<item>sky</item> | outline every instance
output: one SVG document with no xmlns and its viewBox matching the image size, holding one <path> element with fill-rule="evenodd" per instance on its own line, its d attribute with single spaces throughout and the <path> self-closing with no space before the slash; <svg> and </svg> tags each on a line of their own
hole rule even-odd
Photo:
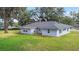
<svg viewBox="0 0 79 59">
<path fill-rule="evenodd" d="M 69 14 L 71 11 L 76 12 L 78 12 L 79 11 L 79 7 L 64 7 L 65 13 L 65 15 L 69 16 Z"/>
</svg>

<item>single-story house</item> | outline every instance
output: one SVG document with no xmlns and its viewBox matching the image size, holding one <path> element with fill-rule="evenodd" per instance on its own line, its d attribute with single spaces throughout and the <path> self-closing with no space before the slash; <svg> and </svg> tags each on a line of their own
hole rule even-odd
<svg viewBox="0 0 79 59">
<path fill-rule="evenodd" d="M 49 21 L 45 22 L 37 22 L 33 23 L 20 27 L 21 31 L 20 29 L 21 33 L 28 34 L 39 33 L 43 35 L 52 36 L 58 36 L 56 37 L 64 35 L 70 32 L 71 26 L 64 24 L 53 21 Z"/>
</svg>

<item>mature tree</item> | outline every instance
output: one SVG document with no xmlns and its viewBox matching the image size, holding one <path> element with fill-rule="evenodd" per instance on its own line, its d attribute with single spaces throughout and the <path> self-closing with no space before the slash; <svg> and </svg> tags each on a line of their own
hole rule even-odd
<svg viewBox="0 0 79 59">
<path fill-rule="evenodd" d="M 19 13 L 19 11 L 23 10 L 20 8 L 25 8 L 23 7 L 0 7 L 0 15 L 3 20 L 4 18 L 4 29 L 5 33 L 8 33 L 8 24 L 10 19 L 12 18 L 16 18 Z"/>
<path fill-rule="evenodd" d="M 20 26 L 27 25 L 25 24 L 31 21 L 30 16 L 30 12 L 26 9 L 28 8 L 20 8 L 19 15 L 18 13 L 19 24 Z"/>
<path fill-rule="evenodd" d="M 63 15 L 64 9 L 65 8 L 60 7 L 56 8 L 58 7 L 36 7 L 35 9 L 30 12 L 32 12 L 32 16 L 35 16 L 39 18 L 36 20 L 45 21 L 59 21 L 59 18 Z"/>
<path fill-rule="evenodd" d="M 8 20 L 9 20 L 11 16 L 11 12 L 13 11 L 12 8 L 7 8 L 9 7 L 5 8 L 7 7 L 1 7 L 0 10 L 0 15 L 3 20 L 4 18 L 4 28 L 6 34 L 8 31 L 7 32 L 8 28 Z"/>
<path fill-rule="evenodd" d="M 75 23 L 75 21 L 71 18 L 73 17 L 66 16 L 62 17 L 62 19 L 61 23 L 62 23 L 70 25 L 74 25 Z"/>
<path fill-rule="evenodd" d="M 77 12 L 70 12 L 70 14 L 72 18 L 75 22 L 77 24 L 79 24 L 79 11 Z"/>
</svg>

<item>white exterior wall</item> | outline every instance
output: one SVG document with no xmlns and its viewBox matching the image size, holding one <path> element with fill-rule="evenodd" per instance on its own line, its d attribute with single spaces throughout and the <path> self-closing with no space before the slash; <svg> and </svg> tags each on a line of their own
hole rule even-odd
<svg viewBox="0 0 79 59">
<path fill-rule="evenodd" d="M 61 30 L 61 34 L 59 31 L 60 30 L 48 30 L 50 31 L 49 34 L 47 29 L 41 29 L 40 31 L 42 32 L 39 32 L 43 34 L 41 35 L 53 36 L 57 36 L 58 37 L 66 34 L 70 32 L 70 28 L 69 28 L 68 32 L 66 28 L 66 30 Z M 28 34 L 33 34 L 34 33 L 36 29 L 27 29 L 26 28 L 27 32 L 24 32 L 22 28 L 21 31 L 21 33 Z"/>
<path fill-rule="evenodd" d="M 21 33 L 26 34 L 33 34 L 35 29 L 27 29 L 26 28 L 27 32 L 22 31 L 25 29 L 21 29 Z"/>
<path fill-rule="evenodd" d="M 60 34 L 58 29 L 57 31 L 57 36 L 60 36 L 70 33 L 70 27 L 68 31 L 67 30 L 67 29 L 63 31 L 64 30 L 60 30 L 62 31 Z"/>
<path fill-rule="evenodd" d="M 50 30 L 50 32 L 49 34 L 47 28 L 46 30 L 42 29 L 44 30 L 40 30 L 42 31 L 42 35 L 54 36 L 57 36 L 57 30 Z"/>
<path fill-rule="evenodd" d="M 67 29 L 63 31 L 64 30 L 60 30 L 63 32 L 59 33 L 59 30 L 50 30 L 50 32 L 49 34 L 47 29 L 45 30 L 40 30 L 42 31 L 42 35 L 54 36 L 58 36 L 57 37 L 64 35 L 68 33 L 70 33 L 70 27 L 68 32 Z"/>
</svg>

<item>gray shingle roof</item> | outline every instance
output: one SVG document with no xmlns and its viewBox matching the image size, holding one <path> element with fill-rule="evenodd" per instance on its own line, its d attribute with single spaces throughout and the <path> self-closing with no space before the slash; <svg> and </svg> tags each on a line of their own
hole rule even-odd
<svg viewBox="0 0 79 59">
<path fill-rule="evenodd" d="M 61 29 L 70 28 L 71 26 L 64 24 L 52 21 L 48 21 L 46 22 L 37 22 L 29 24 L 25 26 L 22 27 L 25 28 L 34 28 L 47 29 Z"/>
</svg>

